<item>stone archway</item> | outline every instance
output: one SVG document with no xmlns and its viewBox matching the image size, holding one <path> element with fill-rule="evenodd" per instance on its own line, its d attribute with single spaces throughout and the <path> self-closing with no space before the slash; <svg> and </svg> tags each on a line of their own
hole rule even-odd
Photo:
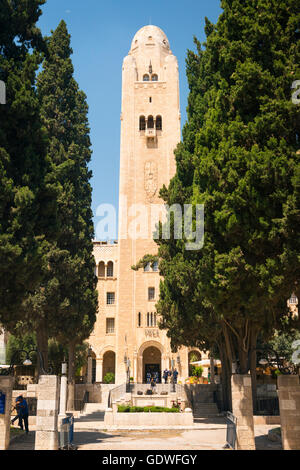
<svg viewBox="0 0 300 470">
<path fill-rule="evenodd" d="M 163 346 L 159 343 L 155 341 L 150 341 L 145 343 L 140 347 L 138 355 L 138 360 L 137 379 L 138 383 L 146 383 L 146 376 L 147 372 L 158 375 L 159 382 L 161 382 L 162 365 L 163 355 Z"/>
<path fill-rule="evenodd" d="M 193 365 L 191 365 L 191 362 L 201 361 L 202 357 L 200 352 L 196 350 L 193 350 L 188 353 L 188 360 L 189 372 L 189 376 L 193 375 L 192 374 L 192 371 Z"/>
<path fill-rule="evenodd" d="M 103 355 L 103 373 L 102 382 L 104 382 L 104 379 L 107 373 L 113 373 L 115 376 L 115 369 L 116 357 L 115 352 L 111 351 L 106 351 Z"/>
</svg>

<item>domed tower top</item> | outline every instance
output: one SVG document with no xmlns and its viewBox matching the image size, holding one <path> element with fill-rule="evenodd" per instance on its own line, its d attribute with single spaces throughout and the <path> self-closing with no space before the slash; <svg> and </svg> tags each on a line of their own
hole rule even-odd
<svg viewBox="0 0 300 470">
<path fill-rule="evenodd" d="M 141 28 L 135 35 L 132 42 L 131 46 L 130 53 L 134 53 L 138 48 L 146 46 L 152 47 L 158 45 L 168 53 L 170 51 L 170 47 L 168 39 L 166 35 L 159 27 L 152 25 L 148 25 Z"/>
</svg>

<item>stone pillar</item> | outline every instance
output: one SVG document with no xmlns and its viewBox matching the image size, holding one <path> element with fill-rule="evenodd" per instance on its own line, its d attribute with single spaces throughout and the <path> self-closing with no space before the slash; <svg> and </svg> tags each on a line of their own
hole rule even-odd
<svg viewBox="0 0 300 470">
<path fill-rule="evenodd" d="M 138 361 L 137 357 L 137 353 L 134 353 L 133 366 L 133 373 L 134 381 L 136 384 L 138 379 L 137 372 L 137 365 Z"/>
<path fill-rule="evenodd" d="M 88 358 L 87 371 L 87 384 L 92 384 L 92 371 L 93 359 L 90 355 Z"/>
<path fill-rule="evenodd" d="M 35 450 L 57 450 L 59 446 L 58 443 L 58 416 L 59 390 L 60 382 L 58 376 L 51 376 L 45 375 L 40 377 L 38 387 L 37 418 L 36 427 Z"/>
<path fill-rule="evenodd" d="M 281 427 L 283 450 L 300 450 L 300 390 L 299 375 L 282 375 L 278 377 L 278 392 L 280 412 Z"/>
<path fill-rule="evenodd" d="M 103 382 L 103 359 L 97 359 L 96 362 L 96 382 L 99 383 Z"/>
<path fill-rule="evenodd" d="M 12 395 L 13 381 L 13 377 L 7 376 L 0 376 L 0 397 L 1 405 L 0 413 L 4 410 L 4 414 L 0 414 L 0 446 L 0 450 L 7 450 L 9 446 L 10 438 L 10 421 L 11 415 Z"/>
<path fill-rule="evenodd" d="M 254 426 L 253 411 L 251 377 L 248 375 L 236 375 L 232 375 L 231 383 L 232 389 L 232 410 L 233 414 L 237 419 L 237 450 L 255 450 Z"/>
</svg>

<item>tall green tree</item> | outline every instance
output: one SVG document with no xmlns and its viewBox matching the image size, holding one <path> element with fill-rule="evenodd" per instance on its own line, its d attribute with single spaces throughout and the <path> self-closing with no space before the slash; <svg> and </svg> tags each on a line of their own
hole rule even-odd
<svg viewBox="0 0 300 470">
<path fill-rule="evenodd" d="M 284 0 L 279 3 L 272 0 L 222 0 L 223 12 L 215 26 L 207 20 L 205 28 L 207 40 L 203 46 L 195 38 L 196 52 L 189 51 L 187 58 L 187 74 L 190 90 L 188 105 L 188 120 L 183 131 L 183 141 L 176 150 L 177 171 L 168 188 L 163 188 L 161 195 L 168 204 L 205 204 L 205 246 L 199 251 L 186 251 L 185 240 L 159 240 L 160 271 L 163 276 L 159 309 L 169 325 L 177 322 L 182 325 L 181 336 L 190 331 L 190 315 L 184 297 L 190 293 L 190 282 L 194 287 L 193 310 L 205 322 L 208 307 L 215 317 L 215 323 L 221 331 L 229 365 L 237 359 L 240 373 L 247 373 L 252 364 L 252 371 L 256 362 L 255 351 L 258 333 L 273 331 L 283 316 L 289 315 L 286 302 L 293 291 L 299 296 L 299 238 L 296 234 L 299 229 L 299 146 L 300 108 L 293 104 L 291 98 L 291 84 L 300 74 L 300 59 L 299 36 L 300 14 L 297 0 Z M 195 329 L 195 338 L 200 334 Z"/>
<path fill-rule="evenodd" d="M 11 331 L 22 317 L 20 306 L 28 294 L 34 291 L 41 278 L 41 268 L 46 245 L 45 228 L 48 227 L 48 238 L 52 238 L 55 230 L 55 209 L 52 204 L 53 188 L 46 181 L 49 166 L 46 155 L 47 137 L 40 118 L 40 110 L 35 85 L 36 72 L 41 61 L 41 53 L 45 48 L 45 43 L 36 24 L 41 14 L 41 7 L 46 0 L 33 0 L 29 2 L 25 0 L 0 0 L 0 79 L 6 84 L 6 104 L 0 104 L 0 322 Z"/>
<path fill-rule="evenodd" d="M 58 187 L 58 226 L 56 242 L 51 245 L 45 267 L 45 280 L 33 302 L 42 300 L 42 309 L 38 308 L 41 324 L 45 325 L 49 335 L 54 337 L 62 343 L 69 346 L 69 409 L 71 409 L 74 392 L 75 354 L 75 347 L 91 334 L 96 319 L 97 303 L 96 278 L 94 274 L 95 263 L 93 255 L 93 229 L 91 203 L 91 188 L 90 184 L 91 172 L 88 168 L 91 156 L 88 120 L 88 108 L 85 95 L 79 88 L 73 76 L 74 72 L 71 57 L 70 37 L 65 22 L 61 22 L 48 41 L 48 53 L 37 81 L 38 94 L 41 107 L 41 117 L 49 136 L 48 156 L 52 165 L 52 176 Z"/>
</svg>

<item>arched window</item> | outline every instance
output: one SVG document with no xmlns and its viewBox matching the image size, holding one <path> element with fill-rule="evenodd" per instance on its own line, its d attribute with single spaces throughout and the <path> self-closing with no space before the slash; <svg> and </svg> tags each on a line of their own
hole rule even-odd
<svg viewBox="0 0 300 470">
<path fill-rule="evenodd" d="M 139 312 L 138 315 L 138 327 L 141 327 L 142 325 L 142 319 L 141 312 Z"/>
<path fill-rule="evenodd" d="M 146 123 L 145 116 L 140 116 L 139 127 L 140 131 L 145 131 L 146 127 Z"/>
<path fill-rule="evenodd" d="M 162 118 L 161 116 L 157 116 L 156 119 L 156 129 L 158 130 L 162 130 Z"/>
<path fill-rule="evenodd" d="M 153 116 L 148 116 L 147 127 L 149 129 L 153 129 L 154 127 L 154 121 Z"/>
<path fill-rule="evenodd" d="M 146 73 L 143 77 L 143 81 L 149 81 L 150 79 L 149 75 L 147 74 Z"/>
<path fill-rule="evenodd" d="M 158 267 L 158 261 L 155 261 L 153 264 L 153 270 L 154 272 L 158 272 L 159 268 L 158 270 L 159 265 Z"/>
<path fill-rule="evenodd" d="M 157 74 L 153 74 L 151 78 L 152 81 L 158 81 L 158 75 Z"/>
<path fill-rule="evenodd" d="M 98 277 L 104 278 L 105 276 L 105 265 L 103 261 L 99 263 L 98 270 Z"/>
<path fill-rule="evenodd" d="M 107 277 L 113 277 L 114 273 L 114 267 L 113 262 L 109 261 L 111 262 L 108 262 L 107 269 Z"/>
</svg>

